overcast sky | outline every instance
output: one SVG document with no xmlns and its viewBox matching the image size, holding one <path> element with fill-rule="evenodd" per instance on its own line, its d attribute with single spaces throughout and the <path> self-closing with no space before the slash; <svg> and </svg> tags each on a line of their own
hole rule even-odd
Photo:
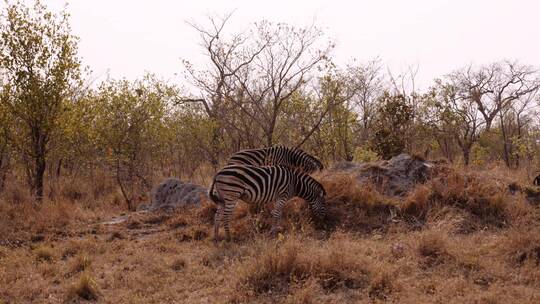
<svg viewBox="0 0 540 304">
<path fill-rule="evenodd" d="M 333 54 L 337 63 L 344 63 L 354 58 L 364 62 L 377 56 L 396 73 L 410 65 L 419 66 L 418 81 L 421 86 L 429 85 L 432 79 L 469 63 L 485 63 L 506 58 L 519 60 L 540 67 L 540 1 L 532 0 L 503 1 L 499 0 L 381 0 L 361 1 L 275 0 L 267 1 L 243 0 L 223 1 L 215 0 L 177 1 L 153 0 L 71 0 L 68 7 L 70 13 L 73 32 L 80 37 L 80 53 L 85 64 L 90 66 L 96 76 L 105 75 L 108 69 L 112 77 L 126 77 L 132 79 L 141 76 L 146 70 L 172 80 L 182 70 L 181 57 L 197 62 L 203 61 L 202 52 L 197 43 L 198 36 L 186 21 L 204 22 L 207 15 L 221 15 L 235 10 L 227 32 L 235 32 L 246 28 L 253 22 L 265 19 L 290 23 L 300 26 L 310 24 L 314 19 L 337 44 Z M 52 9 L 61 7 L 59 0 L 44 0 Z"/>
</svg>

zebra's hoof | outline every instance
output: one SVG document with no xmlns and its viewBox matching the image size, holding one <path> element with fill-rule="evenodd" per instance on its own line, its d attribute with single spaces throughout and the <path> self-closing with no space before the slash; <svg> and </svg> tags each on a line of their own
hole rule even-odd
<svg viewBox="0 0 540 304">
<path fill-rule="evenodd" d="M 282 228 L 280 227 L 274 227 L 270 230 L 270 234 L 272 237 L 276 237 L 281 231 L 282 233 Z"/>
</svg>

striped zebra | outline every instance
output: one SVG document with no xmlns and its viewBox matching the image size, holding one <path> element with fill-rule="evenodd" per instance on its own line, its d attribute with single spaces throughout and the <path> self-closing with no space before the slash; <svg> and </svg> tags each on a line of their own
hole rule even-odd
<svg viewBox="0 0 540 304">
<path fill-rule="evenodd" d="M 242 165 L 265 166 L 272 166 L 283 165 L 299 169 L 308 174 L 310 174 L 318 170 L 323 170 L 324 166 L 318 159 L 298 148 L 291 148 L 283 146 L 274 146 L 265 148 L 244 150 L 237 152 L 231 156 L 226 165 Z"/>
<path fill-rule="evenodd" d="M 297 196 L 306 200 L 315 216 L 323 219 L 326 215 L 325 197 L 326 193 L 322 185 L 307 174 L 286 166 L 267 166 L 263 167 L 240 165 L 231 165 L 223 168 L 215 175 L 209 191 L 209 197 L 219 206 L 215 215 L 214 234 L 215 239 L 217 243 L 220 223 L 224 224 L 226 239 L 230 240 L 229 224 L 231 216 L 238 198 L 250 204 L 262 205 L 271 202 L 275 202 L 272 214 L 274 221 L 271 231 L 272 235 L 278 231 L 284 205 L 291 198 Z"/>
</svg>

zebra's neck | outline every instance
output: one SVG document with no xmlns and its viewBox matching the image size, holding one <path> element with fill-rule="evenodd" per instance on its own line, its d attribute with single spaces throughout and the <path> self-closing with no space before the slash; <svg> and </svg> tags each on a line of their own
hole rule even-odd
<svg viewBox="0 0 540 304">
<path fill-rule="evenodd" d="M 280 165 L 293 166 L 295 165 L 292 154 L 292 150 L 286 147 L 282 146 L 273 146 L 265 149 L 266 155 L 266 163 L 273 165 Z"/>
<path fill-rule="evenodd" d="M 309 200 L 311 199 L 312 191 L 309 191 L 309 185 L 307 178 L 301 174 L 299 175 L 294 173 L 293 171 L 293 176 L 296 194 L 296 196 L 297 196 L 305 200 Z"/>
</svg>

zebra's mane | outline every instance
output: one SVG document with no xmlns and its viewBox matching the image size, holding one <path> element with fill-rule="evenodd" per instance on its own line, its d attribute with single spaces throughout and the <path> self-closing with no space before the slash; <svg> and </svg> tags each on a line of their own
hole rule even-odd
<svg viewBox="0 0 540 304">
<path fill-rule="evenodd" d="M 326 191 L 324 187 L 321 183 L 311 176 L 300 169 L 296 168 L 292 168 L 287 166 L 281 165 L 277 166 L 283 168 L 286 170 L 294 172 L 298 177 L 299 178 L 303 178 L 307 179 L 311 181 L 321 189 L 325 197 L 326 195 Z"/>
<path fill-rule="evenodd" d="M 324 166 L 320 160 L 319 160 L 315 157 L 299 148 L 295 147 L 289 147 L 281 145 L 277 145 L 272 147 L 273 148 L 283 149 L 292 154 L 298 154 L 308 159 L 312 162 L 316 164 L 319 169 L 324 169 Z"/>
</svg>

